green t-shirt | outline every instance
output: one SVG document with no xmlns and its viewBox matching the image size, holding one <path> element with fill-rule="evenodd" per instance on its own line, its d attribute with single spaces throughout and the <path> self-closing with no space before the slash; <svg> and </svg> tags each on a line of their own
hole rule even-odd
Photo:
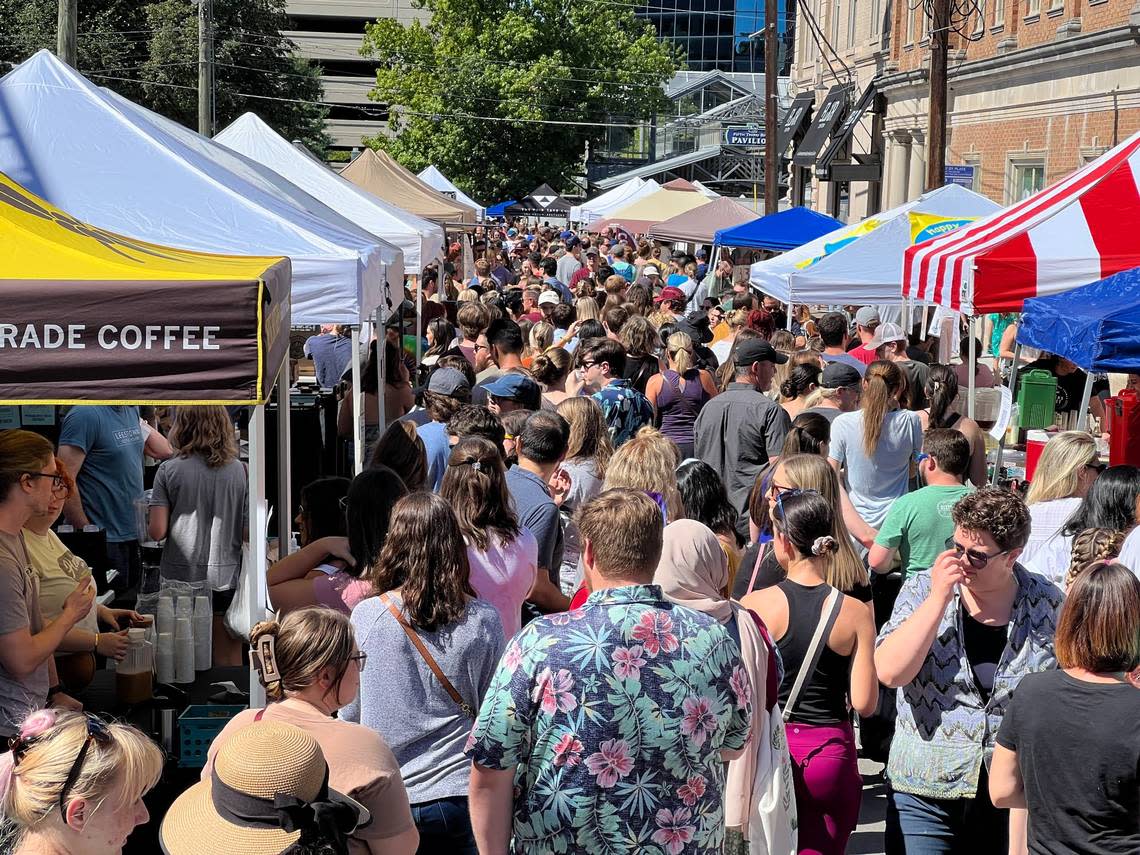
<svg viewBox="0 0 1140 855">
<path fill-rule="evenodd" d="M 905 578 L 930 568 L 939 554 L 945 550 L 945 542 L 954 532 L 951 511 L 955 503 L 974 489 L 969 486 L 927 486 L 897 499 L 892 505 L 875 539 L 875 544 L 897 550 Z"/>
</svg>

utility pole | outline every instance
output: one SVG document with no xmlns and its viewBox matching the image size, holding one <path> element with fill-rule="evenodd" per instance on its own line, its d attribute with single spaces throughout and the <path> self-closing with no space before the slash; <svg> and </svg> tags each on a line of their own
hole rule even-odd
<svg viewBox="0 0 1140 855">
<path fill-rule="evenodd" d="M 198 0 L 199 70 L 198 97 L 198 130 L 203 136 L 212 137 L 214 129 L 214 61 L 212 0 Z"/>
<path fill-rule="evenodd" d="M 57 56 L 64 62 L 73 67 L 77 67 L 77 10 L 78 0 L 58 0 L 57 47 Z"/>
<path fill-rule="evenodd" d="M 947 110 L 947 73 L 951 7 L 950 0 L 934 0 L 931 24 L 931 55 L 929 79 L 929 104 L 926 190 L 941 188 L 945 181 L 945 165 Z"/>
<path fill-rule="evenodd" d="M 775 214 L 778 208 L 779 152 L 777 148 L 778 128 L 778 98 L 777 77 L 778 73 L 777 0 L 765 0 L 764 54 L 765 62 L 765 214 Z"/>
</svg>

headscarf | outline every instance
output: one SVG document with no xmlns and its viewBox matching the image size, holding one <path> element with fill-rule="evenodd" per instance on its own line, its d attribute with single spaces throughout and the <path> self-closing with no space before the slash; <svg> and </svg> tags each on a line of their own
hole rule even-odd
<svg viewBox="0 0 1140 855">
<path fill-rule="evenodd" d="M 726 555 L 716 535 L 704 525 L 694 520 L 683 519 L 670 523 L 664 530 L 662 554 L 654 579 L 668 599 L 679 605 L 705 613 L 723 625 L 735 620 L 740 639 L 741 663 L 751 683 L 752 719 L 751 734 L 742 754 L 728 764 L 725 792 L 725 817 L 727 828 L 739 827 L 747 839 L 749 817 L 752 812 L 754 784 L 758 767 L 758 754 L 767 706 L 766 689 L 771 649 L 764 639 L 752 614 L 724 594 L 731 581 Z"/>
</svg>

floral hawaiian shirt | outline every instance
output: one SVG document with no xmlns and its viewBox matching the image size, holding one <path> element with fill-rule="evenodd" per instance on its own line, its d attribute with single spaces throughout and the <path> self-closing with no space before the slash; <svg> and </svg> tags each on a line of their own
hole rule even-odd
<svg viewBox="0 0 1140 855">
<path fill-rule="evenodd" d="M 583 851 L 651 855 L 721 852 L 724 838 L 723 788 L 726 769 L 720 752 L 741 750 L 748 738 L 751 718 L 751 685 L 740 663 L 740 649 L 725 628 L 707 615 L 668 602 L 657 585 L 614 588 L 593 593 L 580 609 L 537 619 L 513 637 L 501 659 L 467 745 L 467 753 L 478 764 L 489 769 L 516 769 L 512 852 L 534 855 Z"/>
<path fill-rule="evenodd" d="M 618 447 L 636 435 L 640 428 L 653 423 L 653 413 L 652 406 L 646 396 L 631 386 L 629 380 L 614 380 L 592 395 L 601 406 L 614 448 Z"/>
</svg>

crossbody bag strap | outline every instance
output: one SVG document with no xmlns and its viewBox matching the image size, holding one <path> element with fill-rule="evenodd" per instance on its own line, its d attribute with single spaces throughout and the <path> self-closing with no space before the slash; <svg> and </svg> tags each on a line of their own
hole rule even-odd
<svg viewBox="0 0 1140 855">
<path fill-rule="evenodd" d="M 767 543 L 760 543 L 748 587 L 747 593 L 751 593 L 755 588 L 755 584 L 757 576 L 765 555 L 767 547 Z"/>
<path fill-rule="evenodd" d="M 783 711 L 784 722 L 790 719 L 804 686 L 810 681 L 814 674 L 826 640 L 838 616 L 841 606 L 842 596 L 837 588 L 833 587 L 823 608 L 803 664 L 800 669 Z"/>
<path fill-rule="evenodd" d="M 471 706 L 466 703 L 461 695 L 447 677 L 416 632 L 407 622 L 397 607 L 388 598 L 386 594 L 381 594 L 380 599 L 401 627 L 428 667 L 451 698 L 469 718 L 474 720 L 476 716 Z"/>
</svg>

